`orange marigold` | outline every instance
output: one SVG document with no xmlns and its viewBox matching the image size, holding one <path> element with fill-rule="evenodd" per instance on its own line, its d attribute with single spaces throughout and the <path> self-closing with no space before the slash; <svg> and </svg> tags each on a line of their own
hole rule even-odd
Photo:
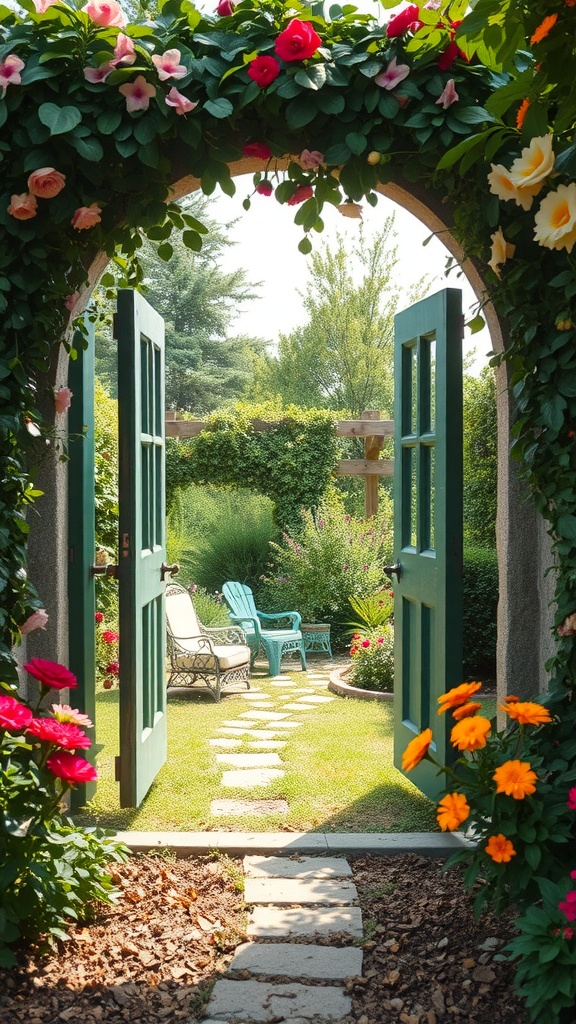
<svg viewBox="0 0 576 1024">
<path fill-rule="evenodd" d="M 449 793 L 439 803 L 437 811 L 437 819 L 441 829 L 452 831 L 458 828 L 461 823 L 467 819 L 470 813 L 470 808 L 465 796 L 459 793 Z"/>
<path fill-rule="evenodd" d="M 491 729 L 491 723 L 487 718 L 480 716 L 475 716 L 466 718 L 459 722 L 453 727 L 450 738 L 452 745 L 456 747 L 461 751 L 472 751 L 486 746 L 486 739 Z"/>
<path fill-rule="evenodd" d="M 452 712 L 453 717 L 456 721 L 460 721 L 461 719 L 473 716 L 482 706 L 480 702 L 469 702 L 456 709 Z"/>
<path fill-rule="evenodd" d="M 509 862 L 516 852 L 511 841 L 506 838 L 503 834 L 499 834 L 491 836 L 486 845 L 485 852 L 497 863 Z"/>
<path fill-rule="evenodd" d="M 424 730 L 409 743 L 403 755 L 402 762 L 402 767 L 404 771 L 411 771 L 423 759 L 427 752 L 432 741 L 432 730 L 428 728 Z"/>
<path fill-rule="evenodd" d="M 510 694 L 505 697 L 505 702 L 508 703 L 514 703 L 519 701 L 519 697 L 515 695 Z"/>
<path fill-rule="evenodd" d="M 530 40 L 532 45 L 538 43 L 548 36 L 549 33 L 556 23 L 558 19 L 558 13 L 554 13 L 544 18 L 533 34 Z"/>
<path fill-rule="evenodd" d="M 482 684 L 479 682 L 462 683 L 461 685 L 453 688 L 438 698 L 438 702 L 440 706 L 438 710 L 439 715 L 451 708 L 467 703 L 474 694 L 480 689 Z"/>
<path fill-rule="evenodd" d="M 500 707 L 511 719 L 518 721 L 522 725 L 539 725 L 547 723 L 552 720 L 549 710 L 540 704 L 535 702 L 519 702 L 507 703 Z"/>
<path fill-rule="evenodd" d="M 535 792 L 538 779 L 529 762 L 522 762 L 518 760 L 509 760 L 495 770 L 493 778 L 497 785 L 496 792 L 511 796 L 515 799 L 522 799 Z"/>
<path fill-rule="evenodd" d="M 525 117 L 527 112 L 530 105 L 530 100 L 526 97 L 522 102 L 517 113 L 516 118 L 516 126 L 518 130 L 520 130 L 524 122 Z"/>
</svg>

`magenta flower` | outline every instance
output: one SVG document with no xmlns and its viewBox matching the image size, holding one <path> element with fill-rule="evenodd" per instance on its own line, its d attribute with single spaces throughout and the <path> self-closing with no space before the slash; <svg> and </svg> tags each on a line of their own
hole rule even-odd
<svg viewBox="0 0 576 1024">
<path fill-rule="evenodd" d="M 234 8 L 234 3 L 229 0 L 220 0 L 217 6 L 216 11 L 217 14 L 222 17 L 232 15 Z"/>
<path fill-rule="evenodd" d="M 69 750 L 88 749 L 91 745 L 91 740 L 78 725 L 59 721 L 52 718 L 33 718 L 26 729 L 27 733 L 36 737 L 41 740 Z"/>
<path fill-rule="evenodd" d="M 172 87 L 170 91 L 165 98 L 165 101 L 168 106 L 173 107 L 178 115 L 184 115 L 197 107 L 198 103 L 191 101 L 177 90 L 176 87 Z"/>
<path fill-rule="evenodd" d="M 119 4 L 114 0 L 90 0 L 82 9 L 90 18 L 94 23 L 102 27 L 124 27 L 126 24 L 126 18 Z"/>
<path fill-rule="evenodd" d="M 255 191 L 259 194 L 267 196 L 271 195 L 273 191 L 273 187 L 271 182 L 267 180 L 264 180 L 257 185 Z"/>
<path fill-rule="evenodd" d="M 44 686 L 56 689 L 77 688 L 77 678 L 64 666 L 46 659 L 34 658 L 23 666 L 25 671 L 35 678 Z"/>
<path fill-rule="evenodd" d="M 97 780 L 97 773 L 95 768 L 87 761 L 81 757 L 66 751 L 57 751 L 49 756 L 46 762 L 47 767 L 56 776 L 72 784 Z"/>
<path fill-rule="evenodd" d="M 24 69 L 25 65 L 23 61 L 14 54 L 9 54 L 0 65 L 0 87 L 5 88 L 10 84 L 21 84 L 21 76 L 20 72 Z"/>
<path fill-rule="evenodd" d="M 27 619 L 20 628 L 21 635 L 25 635 L 39 628 L 45 629 L 49 616 L 45 609 L 36 609 Z"/>
<path fill-rule="evenodd" d="M 17 731 L 21 731 L 25 729 L 32 720 L 33 716 L 32 711 L 27 707 L 11 696 L 0 694 L 0 728 Z"/>
<path fill-rule="evenodd" d="M 459 96 L 456 91 L 454 83 L 454 79 L 449 79 L 443 91 L 437 100 L 435 101 L 436 105 L 442 105 L 443 109 L 447 109 L 450 105 L 459 100 Z"/>
<path fill-rule="evenodd" d="M 322 153 L 315 150 L 311 151 L 305 148 L 300 155 L 300 162 L 303 168 L 307 170 L 314 170 L 319 168 L 324 162 L 324 157 Z"/>
<path fill-rule="evenodd" d="M 126 97 L 126 108 L 128 112 L 148 109 L 151 98 L 156 95 L 156 88 L 141 75 L 138 75 L 136 79 L 132 82 L 121 85 L 118 90 Z"/>
<path fill-rule="evenodd" d="M 110 644 L 117 642 L 119 639 L 119 634 L 112 630 L 106 630 L 102 632 L 102 638 L 105 643 Z"/>
<path fill-rule="evenodd" d="M 266 143 L 258 142 L 253 142 L 245 145 L 242 152 L 244 156 L 253 157 L 265 160 L 269 160 L 272 156 L 272 152 L 270 148 Z"/>
<path fill-rule="evenodd" d="M 287 201 L 287 206 L 292 206 L 297 205 L 313 197 L 313 188 L 309 185 L 299 185 L 295 192 Z"/>
<path fill-rule="evenodd" d="M 163 55 L 153 55 L 152 60 L 158 71 L 158 76 L 161 81 L 164 81 L 171 77 L 178 79 L 185 77 L 187 73 L 187 68 L 179 63 L 181 55 L 181 51 L 177 49 L 171 49 L 166 51 Z"/>
<path fill-rule="evenodd" d="M 73 392 L 67 387 L 60 387 L 55 393 L 55 409 L 56 413 L 63 413 L 70 407 Z"/>
<path fill-rule="evenodd" d="M 361 641 L 361 646 L 366 649 L 370 647 L 371 643 L 370 639 L 367 638 Z"/>
<path fill-rule="evenodd" d="M 576 810 L 576 786 L 570 789 L 568 793 L 568 798 L 567 803 L 568 807 L 572 810 Z"/>
<path fill-rule="evenodd" d="M 409 66 L 402 64 L 398 65 L 396 56 L 390 62 L 386 69 L 378 74 L 374 79 L 375 84 L 379 85 L 389 91 L 393 90 L 396 86 L 408 76 L 410 72 Z"/>
<path fill-rule="evenodd" d="M 558 909 L 563 912 L 568 921 L 576 921 L 576 890 L 572 890 L 567 893 L 565 901 L 558 904 Z"/>
</svg>

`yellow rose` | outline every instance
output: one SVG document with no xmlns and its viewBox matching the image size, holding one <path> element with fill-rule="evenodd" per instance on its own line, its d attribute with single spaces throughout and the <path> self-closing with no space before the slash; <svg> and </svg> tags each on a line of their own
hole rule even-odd
<svg viewBox="0 0 576 1024">
<path fill-rule="evenodd" d="M 520 157 L 513 162 L 510 172 L 510 178 L 513 184 L 519 187 L 530 187 L 537 184 L 541 186 L 545 178 L 549 176 L 553 170 L 555 157 L 552 148 L 552 134 L 540 137 L 532 138 L 529 147 L 523 149 Z"/>
<path fill-rule="evenodd" d="M 503 235 L 502 229 L 499 227 L 495 233 L 491 235 L 492 246 L 491 257 L 488 264 L 499 278 L 501 276 L 499 266 L 505 263 L 507 259 L 513 257 L 516 247 L 515 245 L 506 241 Z"/>
<path fill-rule="evenodd" d="M 541 190 L 542 184 L 537 184 L 521 188 L 514 184 L 511 178 L 510 173 L 503 165 L 497 165 L 491 164 L 492 171 L 488 176 L 488 182 L 490 186 L 490 191 L 503 201 L 514 200 L 523 210 L 527 211 L 531 208 L 533 201 L 533 197 Z"/>
<path fill-rule="evenodd" d="M 535 216 L 535 228 L 534 237 L 537 242 L 545 247 L 558 250 L 565 249 L 570 253 L 576 241 L 576 182 L 568 185 L 559 185 L 556 191 L 551 191 L 542 201 L 539 209 Z"/>
</svg>

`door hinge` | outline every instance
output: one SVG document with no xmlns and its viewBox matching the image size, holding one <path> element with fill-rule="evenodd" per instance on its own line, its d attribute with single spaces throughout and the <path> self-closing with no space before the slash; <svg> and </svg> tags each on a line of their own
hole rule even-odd
<svg viewBox="0 0 576 1024">
<path fill-rule="evenodd" d="M 121 759 L 120 755 L 116 755 L 114 763 L 115 771 L 115 781 L 120 783 L 121 763 Z"/>
</svg>

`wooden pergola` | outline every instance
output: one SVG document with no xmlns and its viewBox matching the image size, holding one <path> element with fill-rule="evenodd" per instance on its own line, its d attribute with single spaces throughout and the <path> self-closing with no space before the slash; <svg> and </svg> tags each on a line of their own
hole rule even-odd
<svg viewBox="0 0 576 1024">
<path fill-rule="evenodd" d="M 365 515 L 367 519 L 376 515 L 378 508 L 378 477 L 393 476 L 394 460 L 379 458 L 386 437 L 394 436 L 394 420 L 381 420 L 379 411 L 367 410 L 356 420 L 342 420 L 337 422 L 335 432 L 337 436 L 364 438 L 364 458 L 339 460 L 336 469 L 336 476 L 364 476 L 365 492 Z M 207 426 L 206 421 L 179 419 L 177 413 L 169 411 L 166 414 L 166 436 L 183 439 L 193 438 L 199 435 Z M 274 424 L 261 420 L 251 420 L 252 427 L 256 430 L 266 431 L 272 428 Z"/>
</svg>

